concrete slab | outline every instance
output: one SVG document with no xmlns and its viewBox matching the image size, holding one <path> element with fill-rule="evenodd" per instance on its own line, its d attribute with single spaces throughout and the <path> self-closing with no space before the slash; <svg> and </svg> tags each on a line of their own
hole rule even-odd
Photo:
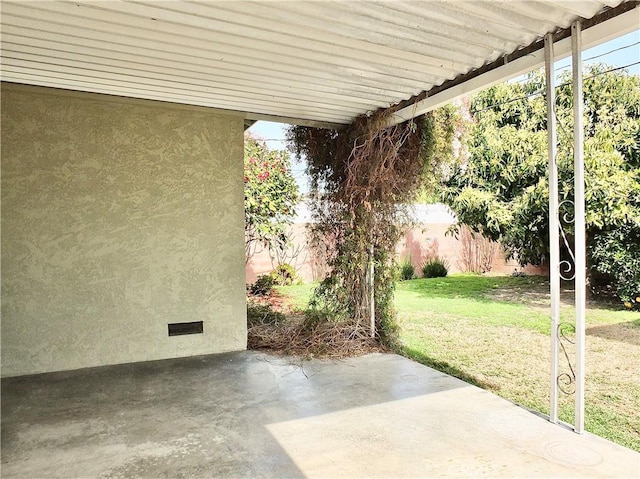
<svg viewBox="0 0 640 479">
<path fill-rule="evenodd" d="M 237 353 L 106 367 L 2 380 L 2 477 L 471 477 L 640 477 L 640 454 L 591 435 L 578 436 L 496 396 L 400 356 L 376 354 L 339 361 L 304 361 L 252 352 Z"/>
</svg>

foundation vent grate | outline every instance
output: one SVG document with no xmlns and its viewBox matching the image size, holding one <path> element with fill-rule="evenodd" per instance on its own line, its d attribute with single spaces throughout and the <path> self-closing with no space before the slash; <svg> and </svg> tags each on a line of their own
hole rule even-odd
<svg viewBox="0 0 640 479">
<path fill-rule="evenodd" d="M 174 336 L 192 334 L 203 334 L 203 321 L 197 321 L 195 322 L 171 323 L 168 324 L 168 336 Z"/>
</svg>

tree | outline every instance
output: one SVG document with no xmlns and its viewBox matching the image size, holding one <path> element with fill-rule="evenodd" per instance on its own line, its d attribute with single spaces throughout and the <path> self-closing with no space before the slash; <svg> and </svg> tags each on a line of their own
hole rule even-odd
<svg viewBox="0 0 640 479">
<path fill-rule="evenodd" d="M 420 189 L 416 199 L 418 202 L 427 204 L 439 202 L 442 181 L 449 179 L 463 158 L 467 156 L 465 139 L 468 135 L 470 121 L 467 101 L 463 100 L 453 104 L 449 104 L 428 113 L 424 118 L 426 125 L 424 132 L 425 137 L 423 141 L 424 145 L 423 158 L 425 162 Z"/>
<path fill-rule="evenodd" d="M 471 108 L 475 118 L 470 134 L 468 159 L 446 183 L 442 198 L 457 214 L 459 222 L 506 246 L 521 263 L 539 264 L 547 260 L 549 252 L 546 102 L 543 96 L 544 80 L 541 72 L 535 72 L 524 81 L 498 85 L 480 93 L 473 98 Z M 625 231 L 627 239 L 638 238 L 640 231 L 640 78 L 621 70 L 612 71 L 605 65 L 589 66 L 584 80 L 585 120 L 586 216 L 590 271 L 610 274 L 620 297 L 631 305 L 640 290 L 640 267 L 621 276 L 615 271 L 627 271 L 626 255 L 616 254 L 615 250 L 628 251 L 630 247 L 638 249 L 637 243 L 625 246 L 615 238 L 621 238 L 616 232 Z M 573 196 L 572 117 L 572 90 L 568 75 L 564 74 L 557 91 L 558 151 L 557 159 L 561 197 L 561 216 L 571 217 Z M 572 223 L 564 222 L 563 227 L 569 243 L 573 235 Z"/>
<path fill-rule="evenodd" d="M 245 239 L 246 261 L 248 262 L 258 246 L 262 246 L 270 250 L 287 248 L 286 227 L 291 221 L 295 213 L 295 207 L 299 198 L 297 185 L 291 171 L 289 154 L 285 151 L 273 150 L 269 149 L 266 144 L 253 137 L 246 135 L 245 139 L 244 158 L 244 195 L 245 217 Z"/>
</svg>

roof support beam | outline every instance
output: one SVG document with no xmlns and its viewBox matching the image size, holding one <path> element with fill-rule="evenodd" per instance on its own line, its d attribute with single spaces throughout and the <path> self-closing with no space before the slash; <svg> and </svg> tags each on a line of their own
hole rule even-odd
<svg viewBox="0 0 640 479">
<path fill-rule="evenodd" d="M 584 432 L 585 382 L 585 322 L 586 300 L 586 222 L 585 199 L 584 131 L 583 111 L 584 111 L 583 91 L 581 22 L 577 21 L 571 26 L 573 107 L 574 125 L 573 135 L 574 139 L 574 211 L 575 215 L 574 232 L 575 278 L 574 284 L 575 292 L 575 335 L 576 373 L 574 432 L 581 434 Z"/>
<path fill-rule="evenodd" d="M 548 151 L 548 161 L 549 177 L 548 181 L 549 193 L 549 223 L 550 279 L 551 327 L 550 407 L 550 422 L 558 423 L 558 412 L 559 390 L 558 382 L 560 353 L 559 336 L 560 316 L 560 226 L 559 212 L 558 171 L 556 156 L 557 150 L 555 89 L 554 54 L 553 35 L 548 33 L 545 37 L 545 64 L 547 119 Z"/>
<path fill-rule="evenodd" d="M 540 40 L 503 58 L 434 88 L 393 108 L 397 108 L 391 120 L 390 125 L 398 124 L 421 115 L 446 104 L 462 96 L 471 94 L 530 71 L 544 65 L 544 40 Z M 589 20 L 583 21 L 583 48 L 588 48 L 630 32 L 638 28 L 638 17 L 640 10 L 640 0 L 624 3 Z M 570 29 L 563 29 L 553 34 L 555 45 L 555 61 L 570 56 L 571 48 Z"/>
<path fill-rule="evenodd" d="M 318 121 L 282 116 L 253 113 L 245 113 L 245 120 L 265 121 L 289 124 L 292 125 L 304 126 L 316 128 L 331 129 L 338 130 L 346 127 L 346 124 L 336 123 L 332 122 Z"/>
</svg>

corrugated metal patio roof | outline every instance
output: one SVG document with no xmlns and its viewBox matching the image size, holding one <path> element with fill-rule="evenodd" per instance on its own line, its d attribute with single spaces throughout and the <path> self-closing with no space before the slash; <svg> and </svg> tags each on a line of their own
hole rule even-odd
<svg viewBox="0 0 640 479">
<path fill-rule="evenodd" d="M 158 1 L 2 1 L 2 80 L 44 86 L 205 106 L 242 112 L 248 120 L 269 119 L 304 124 L 347 124 L 357 115 L 405 101 L 433 88 L 455 86 L 449 93 L 436 99 L 469 92 L 471 85 L 483 85 L 516 75 L 543 62 L 536 48 L 522 49 L 540 40 L 547 33 L 567 29 L 576 18 L 592 19 L 606 10 L 617 7 L 617 24 L 585 30 L 585 47 L 637 27 L 640 8 L 635 0 L 620 8 L 621 0 L 545 1 L 298 1 L 282 2 L 210 1 L 206 2 Z M 438 102 L 424 99 L 420 105 L 405 108 L 402 118 L 430 109 Z M 462 81 L 476 77 L 473 84 Z M 496 74 L 496 62 L 502 65 Z"/>
</svg>

